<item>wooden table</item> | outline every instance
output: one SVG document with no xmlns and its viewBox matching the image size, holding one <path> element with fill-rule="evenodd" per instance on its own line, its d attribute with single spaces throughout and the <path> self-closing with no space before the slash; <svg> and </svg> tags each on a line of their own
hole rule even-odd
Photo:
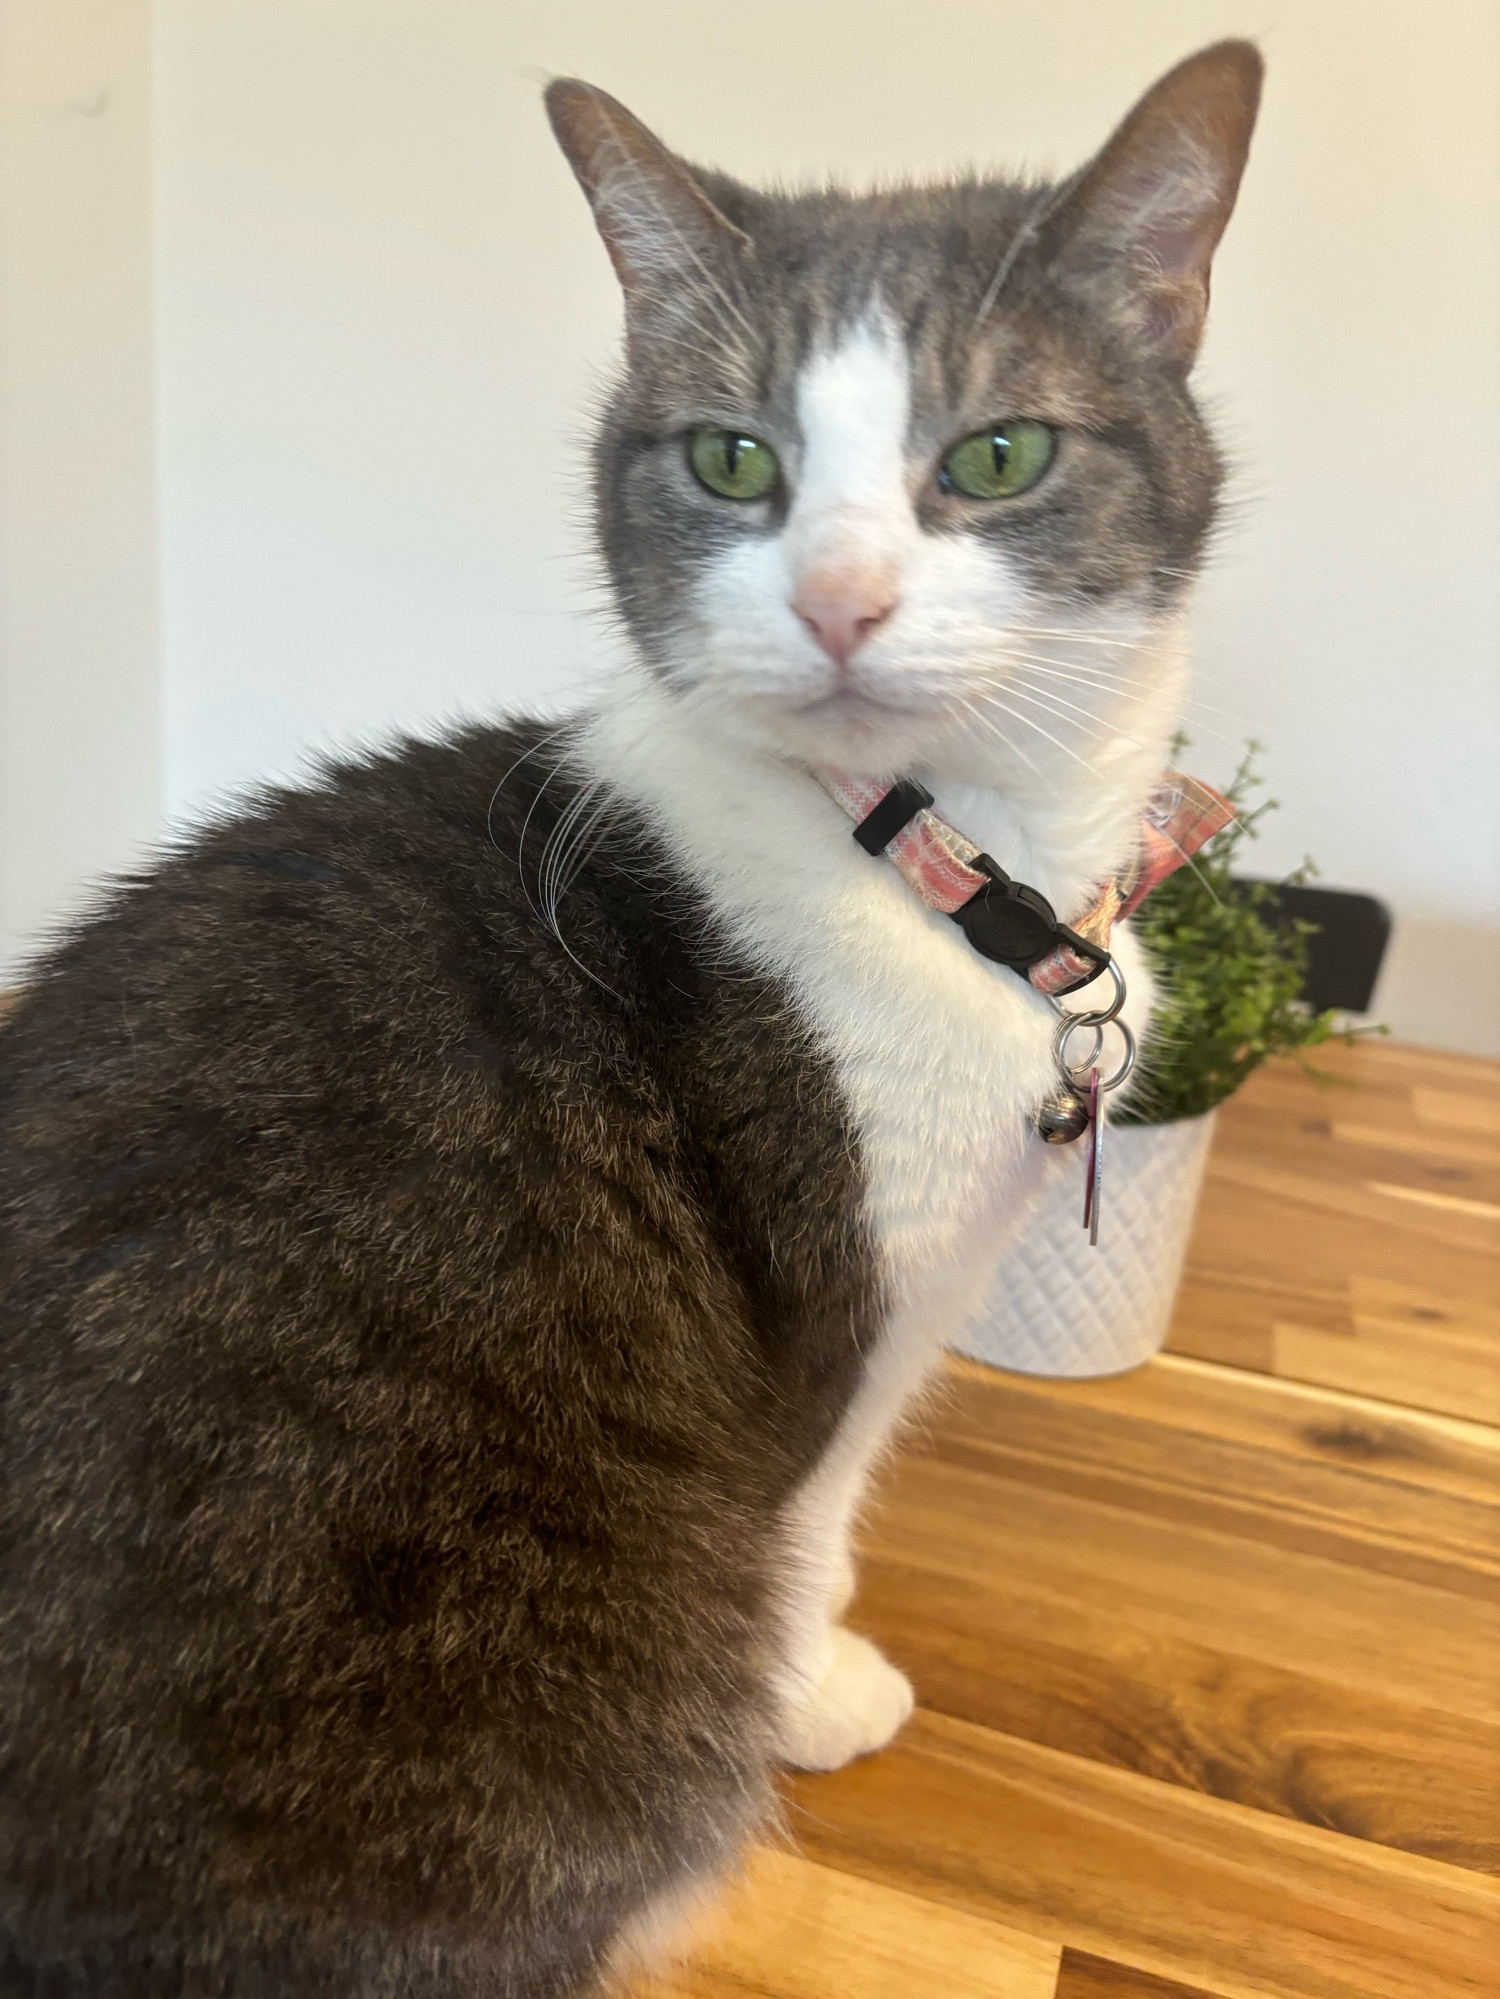
<svg viewBox="0 0 1500 1999">
<path fill-rule="evenodd" d="M 954 1363 L 943 1402 L 910 1440 L 869 1523 L 863 1588 L 852 1618 L 913 1675 L 922 1706 L 892 1749 L 833 1775 L 788 1781 L 784 1842 L 759 1852 L 678 1973 L 639 1990 L 655 1999 L 1204 1999 L 1494 1999 L 1500 1987 L 1500 1417 L 1500 1317 L 1496 1305 L 1500 1210 L 1500 1065 L 1368 1044 L 1318 1059 L 1340 1081 L 1319 1087 L 1288 1064 L 1265 1070 L 1223 1111 L 1168 1356 L 1126 1378 L 1064 1386 Z"/>
</svg>

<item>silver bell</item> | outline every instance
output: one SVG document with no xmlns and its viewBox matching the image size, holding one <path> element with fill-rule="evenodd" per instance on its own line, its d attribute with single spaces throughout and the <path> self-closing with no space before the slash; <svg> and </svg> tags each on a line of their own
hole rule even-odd
<svg viewBox="0 0 1500 1999">
<path fill-rule="evenodd" d="M 1036 1129 L 1045 1142 L 1052 1145 L 1068 1144 L 1082 1136 L 1089 1129 L 1090 1119 L 1088 1105 L 1075 1091 L 1061 1087 L 1044 1101 L 1036 1116 Z"/>
</svg>

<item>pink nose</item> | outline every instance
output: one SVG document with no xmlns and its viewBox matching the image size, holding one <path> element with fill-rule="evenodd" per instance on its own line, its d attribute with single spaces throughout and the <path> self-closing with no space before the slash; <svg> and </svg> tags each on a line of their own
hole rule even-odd
<svg viewBox="0 0 1500 1999">
<path fill-rule="evenodd" d="M 828 655 L 839 665 L 846 665 L 854 653 L 890 615 L 900 599 L 893 577 L 867 569 L 816 569 L 803 579 L 792 600 L 792 607 Z"/>
</svg>

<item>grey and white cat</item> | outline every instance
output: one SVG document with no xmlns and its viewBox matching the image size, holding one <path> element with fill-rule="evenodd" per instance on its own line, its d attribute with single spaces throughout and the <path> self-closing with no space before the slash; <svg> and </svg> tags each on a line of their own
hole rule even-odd
<svg viewBox="0 0 1500 1999">
<path fill-rule="evenodd" d="M 587 721 L 576 757 L 599 791 L 627 795 L 691 873 L 721 924 L 757 965 L 774 969 L 831 1058 L 856 1129 L 886 1313 L 879 1340 L 831 1447 L 794 1502 L 792 1539 L 806 1587 L 786 1671 L 794 1698 L 781 1747 L 799 1765 L 828 1768 L 886 1741 L 912 1707 L 903 1676 L 836 1619 L 853 1591 L 847 1536 L 870 1464 L 901 1408 L 988 1286 L 1016 1200 L 1031 1114 L 1052 1081 L 1050 1013 L 1024 985 L 970 954 L 890 870 L 872 869 L 804 775 L 810 765 L 923 776 L 951 821 L 1064 911 L 1079 910 L 1129 856 L 1142 807 L 1179 717 L 1185 666 L 1180 610 L 1210 522 L 1221 468 L 1184 384 L 1207 309 L 1209 260 L 1233 203 L 1257 104 L 1260 62 L 1246 44 L 1224 44 L 1188 61 L 1156 87 L 1089 169 L 1057 188 L 976 182 L 869 196 L 764 197 L 675 161 L 623 108 L 583 84 L 554 84 L 547 102 L 625 287 L 631 371 L 607 418 L 597 457 L 604 551 L 643 664 Z M 1000 497 L 969 497 L 947 467 L 956 444 L 997 430 L 1022 470 L 992 479 Z M 725 499 L 683 439 L 738 438 L 736 473 L 763 496 Z"/>
<path fill-rule="evenodd" d="M 595 448 L 599 538 L 637 663 L 562 733 L 522 722 L 330 767 L 318 786 L 264 795 L 127 885 L 45 957 L 0 1044 L 0 1329 L 6 1381 L 0 1631 L 0 1995 L 581 1994 L 732 1861 L 766 1814 L 775 1761 L 827 1769 L 886 1743 L 912 1708 L 905 1677 L 841 1621 L 854 1585 L 848 1538 L 873 1460 L 992 1273 L 1022 1199 L 1034 1112 L 1051 1085 L 1051 1011 L 861 849 L 809 768 L 923 779 L 946 817 L 1069 916 L 1128 860 L 1183 694 L 1183 605 L 1212 521 L 1221 468 L 1186 384 L 1256 111 L 1261 61 L 1229 41 L 1171 71 L 1082 172 L 1055 186 L 982 179 L 879 193 L 764 194 L 684 164 L 602 91 L 559 81 L 546 102 L 625 289 L 628 357 Z"/>
</svg>

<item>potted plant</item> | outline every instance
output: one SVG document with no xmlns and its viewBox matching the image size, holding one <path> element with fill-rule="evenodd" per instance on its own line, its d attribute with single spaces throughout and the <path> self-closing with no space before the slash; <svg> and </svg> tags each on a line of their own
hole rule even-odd
<svg viewBox="0 0 1500 1999">
<path fill-rule="evenodd" d="M 1081 1223 L 1083 1175 L 1073 1148 L 1038 1147 L 1036 1193 L 985 1303 L 957 1344 L 962 1352 L 1006 1369 L 1054 1376 L 1111 1374 L 1139 1364 L 1158 1351 L 1166 1336 L 1218 1107 L 1270 1055 L 1304 1051 L 1347 1031 L 1334 1011 L 1315 1013 L 1300 1000 L 1312 926 L 1275 915 L 1276 884 L 1237 880 L 1234 863 L 1275 800 L 1252 805 L 1259 745 L 1251 743 L 1226 792 L 1237 815 L 1193 860 L 1159 885 L 1131 922 L 1158 976 L 1158 999 L 1135 1086 L 1109 1116 L 1101 1245 L 1091 1250 Z M 1301 884 L 1312 871 L 1309 863 L 1288 878 L 1284 886 Z"/>
</svg>

